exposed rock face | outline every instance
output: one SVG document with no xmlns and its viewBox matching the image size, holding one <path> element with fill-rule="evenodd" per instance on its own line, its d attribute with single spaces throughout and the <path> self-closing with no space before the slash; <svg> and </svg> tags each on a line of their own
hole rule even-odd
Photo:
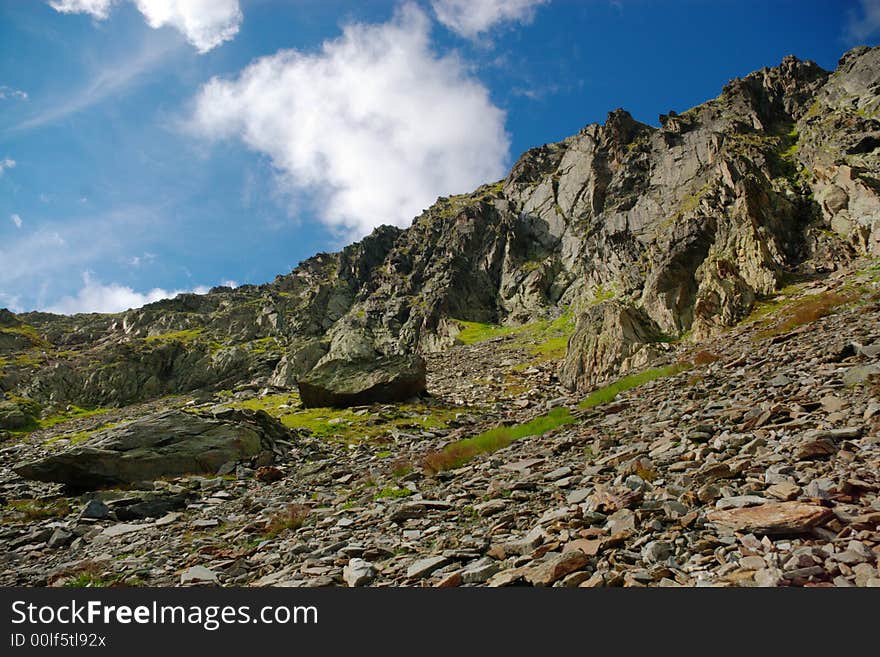
<svg viewBox="0 0 880 657">
<path fill-rule="evenodd" d="M 564 363 L 560 376 L 561 381 L 571 388 L 591 386 L 617 372 L 643 367 L 658 356 L 665 344 L 658 342 L 659 331 L 655 325 L 637 309 L 610 300 L 595 306 L 579 317 L 575 332 L 569 342 L 569 356 Z"/>
<path fill-rule="evenodd" d="M 325 361 L 297 381 L 301 399 L 305 407 L 343 407 L 375 403 L 404 401 L 418 396 L 426 390 L 426 367 L 424 359 L 419 356 L 395 356 L 378 359 L 370 358 L 350 361 L 336 360 Z"/>
<path fill-rule="evenodd" d="M 568 385 L 581 390 L 644 363 L 663 351 L 662 342 L 688 334 L 700 339 L 736 324 L 749 313 L 756 298 L 776 292 L 787 276 L 831 271 L 858 254 L 880 254 L 880 49 L 857 48 L 844 56 L 834 74 L 792 57 L 726 85 L 720 96 L 682 114 L 661 115 L 659 128 L 639 123 L 623 110 L 612 111 L 603 125 L 591 124 L 570 138 L 525 152 L 505 179 L 465 195 L 439 199 L 406 230 L 384 227 L 336 254 L 318 254 L 268 285 L 216 289 L 204 296 L 186 295 L 115 316 L 89 315 L 65 318 L 39 313 L 0 317 L 0 388 L 46 404 L 122 404 L 200 388 L 231 388 L 243 383 L 289 387 L 317 364 L 440 350 L 454 343 L 459 320 L 513 324 L 557 316 L 562 309 L 575 313 L 578 327 L 561 374 Z"/>
<path fill-rule="evenodd" d="M 17 465 L 14 470 L 19 476 L 38 481 L 62 483 L 77 489 L 83 489 L 153 480 L 158 478 L 192 473 L 215 474 L 225 464 L 255 457 L 262 452 L 272 453 L 276 441 L 290 437 L 287 430 L 280 423 L 264 412 L 228 411 L 212 416 L 198 415 L 176 410 L 170 410 L 101 432 L 85 446 L 72 448 L 55 455 Z"/>
</svg>

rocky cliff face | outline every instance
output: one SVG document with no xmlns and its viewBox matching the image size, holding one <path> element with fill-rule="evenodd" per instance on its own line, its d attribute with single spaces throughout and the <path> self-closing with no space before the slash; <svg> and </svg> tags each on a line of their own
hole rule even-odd
<svg viewBox="0 0 880 657">
<path fill-rule="evenodd" d="M 577 322 L 558 376 L 569 389 L 581 390 L 662 357 L 671 341 L 709 336 L 736 324 L 749 313 L 754 302 L 796 277 L 822 275 L 859 254 L 880 254 L 880 48 L 849 51 L 833 74 L 789 56 L 779 65 L 730 82 L 719 97 L 683 113 L 660 116 L 660 128 L 639 123 L 622 109 L 610 113 L 604 125 L 590 125 L 566 140 L 526 151 L 506 179 L 461 196 L 440 199 L 405 230 L 386 227 L 336 254 L 319 254 L 268 285 L 215 289 L 203 296 L 187 295 L 117 315 L 61 317 L 38 313 L 0 315 L 0 388 L 7 396 L 47 404 L 119 405 L 183 391 L 244 385 L 288 387 L 316 365 L 338 360 L 360 360 L 403 353 L 439 351 L 453 344 L 463 321 L 515 325 L 572 312 Z"/>
</svg>

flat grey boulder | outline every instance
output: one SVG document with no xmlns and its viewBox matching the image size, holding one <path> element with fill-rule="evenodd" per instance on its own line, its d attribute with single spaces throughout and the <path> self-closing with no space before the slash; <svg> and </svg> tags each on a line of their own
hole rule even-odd
<svg viewBox="0 0 880 657">
<path fill-rule="evenodd" d="M 297 381 L 302 403 L 307 407 L 344 407 L 367 404 L 399 402 L 418 396 L 426 390 L 426 366 L 423 358 L 416 355 L 409 355 L 369 359 L 347 360 L 335 359 L 319 365 Z"/>
<path fill-rule="evenodd" d="M 62 483 L 76 489 L 84 490 L 187 474 L 215 474 L 224 464 L 251 458 L 265 451 L 271 451 L 276 440 L 289 439 L 290 431 L 265 412 L 228 410 L 212 415 L 199 415 L 178 410 L 169 410 L 96 433 L 89 443 L 37 460 L 16 465 L 13 470 L 22 477 L 38 481 Z"/>
</svg>

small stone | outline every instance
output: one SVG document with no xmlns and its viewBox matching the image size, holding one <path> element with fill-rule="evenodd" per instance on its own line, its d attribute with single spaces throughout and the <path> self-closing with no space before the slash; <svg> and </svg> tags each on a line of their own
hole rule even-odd
<svg viewBox="0 0 880 657">
<path fill-rule="evenodd" d="M 407 568 L 407 579 L 419 579 L 427 576 L 436 570 L 448 564 L 450 560 L 449 558 L 441 555 L 436 555 L 416 561 Z"/>
<path fill-rule="evenodd" d="M 777 568 L 768 567 L 757 571 L 754 576 L 754 579 L 757 585 L 761 587 L 774 587 L 779 586 L 783 579 L 783 572 Z"/>
<path fill-rule="evenodd" d="M 866 558 L 863 554 L 848 549 L 844 551 L 833 555 L 831 558 L 840 563 L 843 563 L 851 566 L 860 563 L 865 562 Z"/>
<path fill-rule="evenodd" d="M 572 474 L 572 469 L 566 466 L 558 468 L 544 475 L 544 480 L 549 481 L 555 481 L 563 478 L 568 476 Z"/>
<path fill-rule="evenodd" d="M 443 577 L 434 585 L 437 588 L 452 588 L 460 586 L 462 583 L 461 571 L 454 571 Z"/>
<path fill-rule="evenodd" d="M 837 445 L 831 439 L 823 438 L 824 439 L 815 440 L 803 443 L 796 448 L 793 455 L 796 460 L 806 460 L 826 457 L 834 454 L 837 450 Z"/>
<path fill-rule="evenodd" d="M 579 489 L 569 492 L 566 498 L 566 502 L 571 505 L 579 504 L 585 501 L 593 492 L 591 488 L 584 489 Z"/>
<path fill-rule="evenodd" d="M 500 568 L 497 562 L 493 559 L 485 557 L 475 562 L 468 565 L 465 569 L 461 571 L 461 582 L 467 584 L 474 584 L 486 582 L 487 580 L 498 572 Z"/>
<path fill-rule="evenodd" d="M 843 383 L 847 386 L 852 386 L 864 383 L 873 376 L 880 375 L 880 364 L 872 364 L 868 365 L 851 367 L 843 376 Z"/>
<path fill-rule="evenodd" d="M 621 509 L 608 517 L 606 525 L 611 535 L 618 534 L 624 531 L 631 531 L 635 529 L 636 525 L 636 521 L 635 514 L 630 509 Z"/>
<path fill-rule="evenodd" d="M 598 554 L 601 548 L 603 540 L 598 539 L 577 539 L 566 543 L 563 549 L 563 553 L 578 550 L 589 556 L 594 556 Z"/>
<path fill-rule="evenodd" d="M 651 564 L 664 561 L 674 554 L 674 546 L 668 542 L 656 540 L 647 543 L 642 549 L 642 559 L 647 563 Z"/>
<path fill-rule="evenodd" d="M 158 527 L 169 525 L 177 521 L 183 515 L 178 512 L 169 512 L 164 516 L 156 520 L 155 525 Z"/>
<path fill-rule="evenodd" d="M 47 543 L 50 548 L 62 547 L 67 545 L 74 540 L 75 535 L 70 531 L 61 527 L 57 527 L 52 534 Z"/>
<path fill-rule="evenodd" d="M 567 575 L 584 567 L 589 561 L 589 556 L 578 550 L 556 555 L 541 563 L 532 567 L 526 575 L 526 579 L 535 586 L 548 586 Z"/>
<path fill-rule="evenodd" d="M 829 394 L 823 397 L 820 402 L 824 410 L 828 412 L 838 412 L 844 409 L 847 404 L 844 400 L 834 395 Z"/>
<path fill-rule="evenodd" d="M 191 567 L 182 573 L 180 577 L 180 585 L 197 584 L 219 584 L 217 573 L 201 565 L 196 565 Z"/>
<path fill-rule="evenodd" d="M 763 558 L 758 556 L 747 556 L 740 559 L 739 564 L 743 570 L 760 570 L 766 567 L 766 564 Z"/>
<path fill-rule="evenodd" d="M 767 384 L 772 387 L 783 387 L 789 385 L 792 381 L 785 375 L 780 373 L 768 381 Z"/>
<path fill-rule="evenodd" d="M 768 500 L 762 497 L 754 495 L 745 495 L 741 496 L 736 496 L 719 499 L 715 506 L 719 509 L 738 509 L 766 504 Z"/>
<path fill-rule="evenodd" d="M 560 583 L 561 586 L 565 588 L 579 587 L 586 581 L 590 579 L 593 575 L 591 572 L 585 571 L 576 571 L 564 577 Z"/>
<path fill-rule="evenodd" d="M 352 588 L 366 585 L 371 582 L 375 575 L 375 570 L 373 564 L 361 558 L 354 558 L 349 560 L 348 564 L 343 569 L 343 580 Z"/>
<path fill-rule="evenodd" d="M 92 499 L 86 505 L 80 513 L 80 517 L 83 518 L 102 520 L 109 519 L 111 516 L 111 512 L 109 508 L 102 500 Z"/>
<path fill-rule="evenodd" d="M 807 497 L 818 499 L 831 499 L 836 494 L 836 483 L 830 479 L 821 478 L 819 479 L 813 479 L 806 487 L 804 492 Z"/>
<path fill-rule="evenodd" d="M 149 525 L 140 525 L 120 523 L 119 524 L 113 525 L 104 529 L 99 536 L 99 538 L 107 539 L 135 532 L 141 531 Z"/>
<path fill-rule="evenodd" d="M 530 570 L 529 566 L 520 567 L 503 570 L 497 573 L 490 578 L 486 584 L 490 587 L 503 587 L 512 585 L 522 581 Z"/>
<path fill-rule="evenodd" d="M 579 587 L 584 588 L 596 588 L 605 586 L 605 578 L 603 574 L 599 572 L 594 572 L 590 577 L 590 578 L 580 584 Z"/>
<path fill-rule="evenodd" d="M 797 498 L 801 491 L 801 487 L 789 482 L 780 482 L 768 487 L 765 492 L 770 496 L 783 501 L 788 501 Z"/>
<path fill-rule="evenodd" d="M 206 528 L 215 527 L 219 525 L 219 521 L 216 519 L 210 518 L 212 519 L 197 519 L 192 522 L 192 526 L 196 528 Z"/>
<path fill-rule="evenodd" d="M 500 499 L 495 499 L 474 506 L 474 509 L 480 517 L 488 517 L 499 513 L 503 511 L 507 508 L 507 501 Z"/>
</svg>

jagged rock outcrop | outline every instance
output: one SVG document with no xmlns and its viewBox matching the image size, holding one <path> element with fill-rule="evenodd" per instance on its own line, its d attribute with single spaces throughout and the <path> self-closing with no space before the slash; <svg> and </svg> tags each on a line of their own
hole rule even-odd
<svg viewBox="0 0 880 657">
<path fill-rule="evenodd" d="M 12 469 L 22 477 L 38 481 L 63 483 L 74 489 L 89 489 L 112 485 L 127 484 L 186 474 L 216 474 L 222 466 L 265 454 L 270 463 L 279 442 L 291 438 L 287 429 L 264 411 L 242 411 L 226 410 L 214 415 L 199 415 L 178 410 L 169 410 L 96 433 L 87 445 L 72 448 L 34 461 L 19 464 Z"/>
<path fill-rule="evenodd" d="M 580 385 L 593 385 L 606 379 L 616 372 L 644 367 L 664 351 L 665 344 L 659 341 L 660 333 L 656 326 L 640 312 L 632 307 L 611 300 L 590 308 L 578 318 L 576 329 L 569 342 L 569 357 L 565 360 L 560 375 L 560 380 L 569 387 L 574 388 Z"/>
<path fill-rule="evenodd" d="M 185 390 L 234 388 L 238 385 L 290 387 L 310 370 L 329 362 L 358 361 L 440 350 L 454 343 L 461 321 L 513 324 L 555 317 L 564 309 L 576 315 L 579 325 L 562 368 L 562 378 L 575 389 L 585 389 L 662 353 L 663 342 L 689 335 L 700 338 L 732 326 L 749 314 L 756 299 L 776 292 L 789 278 L 831 271 L 854 256 L 880 252 L 880 49 L 857 48 L 844 56 L 833 74 L 793 57 L 727 84 L 720 96 L 686 112 L 661 115 L 658 128 L 638 122 L 622 109 L 611 112 L 603 125 L 591 124 L 569 139 L 529 150 L 516 162 L 507 178 L 469 194 L 439 199 L 405 230 L 385 226 L 336 254 L 318 254 L 268 285 L 213 289 L 207 296 L 185 295 L 114 316 L 88 315 L 65 318 L 39 313 L 0 317 L 0 388 L 51 406 L 69 402 L 116 406 Z M 613 300 L 617 319 L 594 307 Z"/>
</svg>

